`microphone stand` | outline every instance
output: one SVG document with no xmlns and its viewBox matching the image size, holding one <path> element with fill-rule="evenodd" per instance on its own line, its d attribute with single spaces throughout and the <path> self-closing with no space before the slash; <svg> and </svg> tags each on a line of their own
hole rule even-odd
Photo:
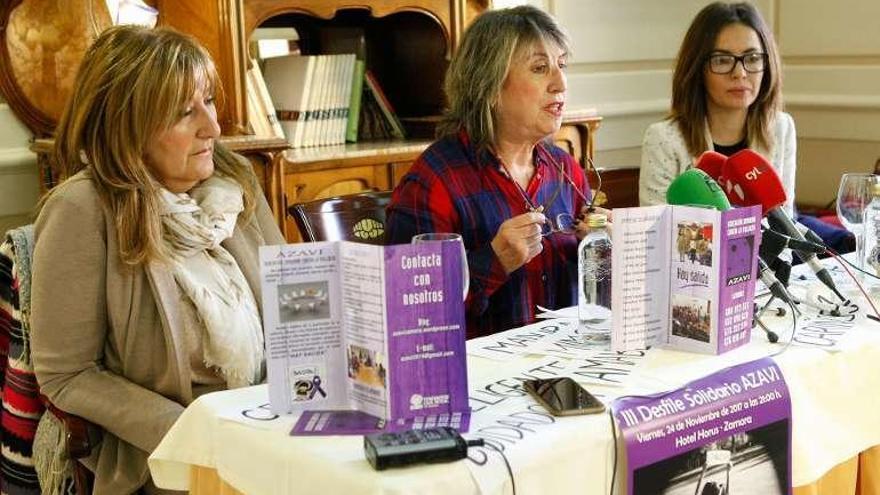
<svg viewBox="0 0 880 495">
<path fill-rule="evenodd" d="M 763 240 L 759 249 L 759 257 L 763 260 L 770 260 L 768 267 L 786 290 L 789 284 L 791 266 L 785 261 L 778 256 L 784 251 L 785 247 L 779 244 L 773 245 L 765 240 Z M 756 303 L 754 307 L 753 326 L 758 325 L 765 333 L 769 342 L 774 343 L 778 342 L 779 336 L 766 325 L 761 319 L 763 315 L 771 305 L 778 297 L 771 292 L 771 296 L 764 305 Z M 800 311 L 795 304 L 791 304 L 791 308 L 799 315 Z M 780 317 L 785 314 L 785 308 L 778 308 Z M 792 298 L 790 294 L 787 295 Z"/>
<path fill-rule="evenodd" d="M 768 328 L 761 320 L 756 314 L 753 321 L 765 331 L 767 338 L 770 343 L 776 343 L 780 340 L 778 334 Z M 771 302 L 776 296 L 772 296 L 770 300 Z M 756 309 L 757 311 L 757 304 Z"/>
</svg>

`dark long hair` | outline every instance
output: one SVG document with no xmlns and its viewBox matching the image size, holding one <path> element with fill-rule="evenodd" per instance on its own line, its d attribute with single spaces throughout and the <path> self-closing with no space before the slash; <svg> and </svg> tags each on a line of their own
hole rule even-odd
<svg viewBox="0 0 880 495">
<path fill-rule="evenodd" d="M 707 114 L 707 95 L 704 78 L 707 59 L 713 50 L 719 33 L 727 26 L 738 23 L 751 28 L 756 32 L 768 57 L 759 92 L 755 101 L 749 106 L 746 125 L 746 137 L 749 144 L 755 143 L 767 150 L 772 149 L 774 120 L 781 107 L 781 63 L 774 38 L 757 9 L 751 4 L 744 2 L 733 3 L 715 2 L 702 9 L 693 20 L 680 48 L 673 77 L 672 104 L 670 119 L 677 123 L 690 153 L 695 156 L 709 148 L 704 131 Z"/>
</svg>

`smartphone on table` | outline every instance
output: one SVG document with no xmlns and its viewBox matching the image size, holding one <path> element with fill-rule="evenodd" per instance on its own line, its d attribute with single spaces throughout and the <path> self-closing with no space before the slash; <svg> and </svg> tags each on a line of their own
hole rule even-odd
<svg viewBox="0 0 880 495">
<path fill-rule="evenodd" d="M 523 384 L 524 389 L 554 416 L 564 416 L 585 414 L 600 413 L 605 410 L 605 405 L 570 377 L 563 377 L 559 378 L 526 380 Z"/>
</svg>

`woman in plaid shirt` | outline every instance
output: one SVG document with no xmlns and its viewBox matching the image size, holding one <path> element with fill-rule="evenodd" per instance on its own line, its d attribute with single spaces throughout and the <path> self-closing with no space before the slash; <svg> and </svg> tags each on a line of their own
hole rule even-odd
<svg viewBox="0 0 880 495">
<path fill-rule="evenodd" d="M 567 36 L 553 18 L 535 7 L 523 6 L 486 12 L 472 23 L 449 67 L 445 83 L 449 106 L 438 130 L 440 138 L 421 155 L 396 188 L 388 208 L 387 233 L 389 243 L 408 243 L 414 234 L 430 232 L 460 232 L 466 248 L 470 275 L 470 287 L 466 302 L 468 339 L 486 335 L 533 322 L 537 304 L 552 309 L 576 304 L 577 244 L 586 232 L 586 226 L 578 220 L 589 206 L 590 190 L 583 171 L 569 154 L 552 144 L 550 137 L 560 128 L 566 93 Z"/>
</svg>

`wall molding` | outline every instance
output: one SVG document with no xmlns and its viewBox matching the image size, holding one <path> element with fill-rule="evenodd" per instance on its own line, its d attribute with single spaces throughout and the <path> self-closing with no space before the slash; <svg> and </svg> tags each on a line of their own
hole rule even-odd
<svg viewBox="0 0 880 495">
<path fill-rule="evenodd" d="M 670 101 L 667 99 L 653 99 L 651 100 L 637 100 L 617 102 L 605 103 L 597 105 L 597 110 L 600 116 L 607 118 L 639 116 L 657 114 L 665 114 L 669 112 L 670 108 Z"/>
<path fill-rule="evenodd" d="M 36 155 L 27 148 L 8 148 L 4 149 L 0 148 L 0 176 L 11 175 L 37 175 Z"/>
<path fill-rule="evenodd" d="M 785 95 L 784 100 L 787 107 L 809 109 L 821 109 L 855 111 L 880 111 L 880 96 L 868 95 L 824 94 L 790 93 Z"/>
</svg>

